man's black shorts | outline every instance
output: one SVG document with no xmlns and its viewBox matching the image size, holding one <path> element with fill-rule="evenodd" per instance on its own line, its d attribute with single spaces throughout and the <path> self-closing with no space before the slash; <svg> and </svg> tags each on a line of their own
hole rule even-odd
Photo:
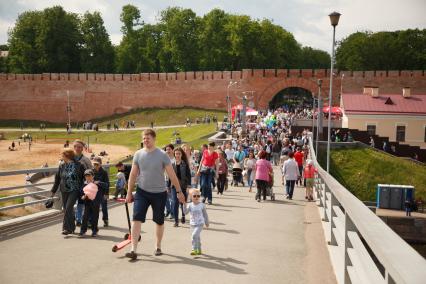
<svg viewBox="0 0 426 284">
<path fill-rule="evenodd" d="M 151 193 L 141 189 L 138 186 L 136 192 L 134 196 L 133 221 L 140 221 L 143 223 L 145 222 L 146 218 L 147 211 L 150 205 L 152 207 L 153 215 L 153 221 L 159 225 L 164 225 L 164 213 L 167 197 L 167 193 L 166 191 L 159 193 Z"/>
</svg>

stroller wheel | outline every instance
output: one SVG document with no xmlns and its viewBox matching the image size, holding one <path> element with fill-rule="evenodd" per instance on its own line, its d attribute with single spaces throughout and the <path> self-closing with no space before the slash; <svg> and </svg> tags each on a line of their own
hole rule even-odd
<svg viewBox="0 0 426 284">
<path fill-rule="evenodd" d="M 126 233 L 124 236 L 124 240 L 127 240 L 129 237 L 129 233 Z"/>
</svg>

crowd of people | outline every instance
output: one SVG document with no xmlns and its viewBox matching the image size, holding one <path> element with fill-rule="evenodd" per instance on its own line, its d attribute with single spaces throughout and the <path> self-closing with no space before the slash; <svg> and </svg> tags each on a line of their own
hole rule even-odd
<svg viewBox="0 0 426 284">
<path fill-rule="evenodd" d="M 214 142 L 203 145 L 201 149 L 197 150 L 186 144 L 176 146 L 169 144 L 162 150 L 155 145 L 156 133 L 152 128 L 142 132 L 143 147 L 134 154 L 132 165 L 120 163 L 116 165 L 118 171 L 115 185 L 114 200 L 121 196 L 128 203 L 133 203 L 133 222 L 131 228 L 131 250 L 125 255 L 132 260 L 137 259 L 137 247 L 142 225 L 145 221 L 148 208 L 152 207 L 154 221 L 156 225 L 156 244 L 154 255 L 162 255 L 161 244 L 164 232 L 164 222 L 167 217 L 173 220 L 175 228 L 186 221 L 186 214 L 190 214 L 189 222 L 192 238 L 192 248 L 191 255 L 201 255 L 201 234 L 203 227 L 209 225 L 208 206 L 214 204 L 214 195 L 222 196 L 230 185 L 241 186 L 249 192 L 256 188 L 255 201 L 260 202 L 273 195 L 272 188 L 274 181 L 274 165 L 281 169 L 282 179 L 287 199 L 292 199 L 296 182 L 306 186 L 306 200 L 313 200 L 313 178 L 316 170 L 308 159 L 308 139 L 307 132 L 292 134 L 291 129 L 294 113 L 280 109 L 259 114 L 246 134 L 240 131 L 241 125 L 237 122 L 231 127 L 233 139 L 219 145 Z M 99 213 L 101 208 L 104 226 L 109 226 L 108 217 L 107 202 L 109 195 L 109 175 L 103 170 L 101 157 L 95 157 L 92 161 L 83 154 L 84 142 L 77 140 L 73 144 L 73 149 L 67 148 L 62 151 L 62 158 L 52 191 L 52 196 L 60 189 L 64 209 L 63 234 L 67 235 L 72 233 L 80 226 L 79 236 L 84 237 L 90 224 L 93 237 L 97 236 Z M 74 213 L 74 206 L 77 202 L 77 209 Z"/>
</svg>

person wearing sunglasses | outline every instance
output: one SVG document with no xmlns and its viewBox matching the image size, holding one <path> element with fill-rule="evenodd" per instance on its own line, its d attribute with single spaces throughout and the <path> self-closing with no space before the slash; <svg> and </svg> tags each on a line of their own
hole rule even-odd
<svg viewBox="0 0 426 284">
<path fill-rule="evenodd" d="M 192 202 L 188 204 L 185 204 L 184 209 L 184 214 L 190 214 L 190 223 L 192 238 L 192 248 L 191 255 L 202 255 L 201 246 L 201 239 L 200 237 L 204 224 L 208 229 L 209 225 L 209 220 L 205 204 L 200 201 L 201 193 L 199 189 L 192 189 L 190 192 Z"/>
</svg>

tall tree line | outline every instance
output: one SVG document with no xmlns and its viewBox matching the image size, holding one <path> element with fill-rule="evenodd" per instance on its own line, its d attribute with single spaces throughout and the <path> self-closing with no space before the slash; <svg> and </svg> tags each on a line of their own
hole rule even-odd
<svg viewBox="0 0 426 284">
<path fill-rule="evenodd" d="M 122 8 L 120 16 L 123 36 L 121 43 L 117 46 L 112 45 L 99 12 L 80 14 L 66 12 L 61 6 L 56 6 L 39 11 L 29 11 L 19 15 L 14 28 L 10 30 L 8 45 L 0 48 L 9 50 L 9 57 L 0 59 L 0 72 L 32 73 L 53 72 L 78 72 L 123 73 L 194 71 L 201 70 L 240 70 L 244 68 L 329 68 L 331 58 L 327 52 L 300 45 L 291 33 L 267 19 L 257 20 L 245 15 L 236 15 L 227 13 L 219 9 L 213 9 L 202 17 L 198 16 L 190 9 L 171 7 L 162 11 L 156 24 L 145 24 L 141 11 L 133 5 L 127 5 Z M 407 30 L 395 32 L 357 32 L 339 42 L 336 54 L 337 67 L 341 70 L 357 70 L 426 69 L 426 30 Z"/>
<path fill-rule="evenodd" d="M 392 32 L 379 32 L 375 33 L 369 32 L 357 32 L 350 35 L 340 42 L 336 51 L 336 58 L 337 68 L 341 70 L 426 70 L 426 30 L 412 29 Z"/>
</svg>

